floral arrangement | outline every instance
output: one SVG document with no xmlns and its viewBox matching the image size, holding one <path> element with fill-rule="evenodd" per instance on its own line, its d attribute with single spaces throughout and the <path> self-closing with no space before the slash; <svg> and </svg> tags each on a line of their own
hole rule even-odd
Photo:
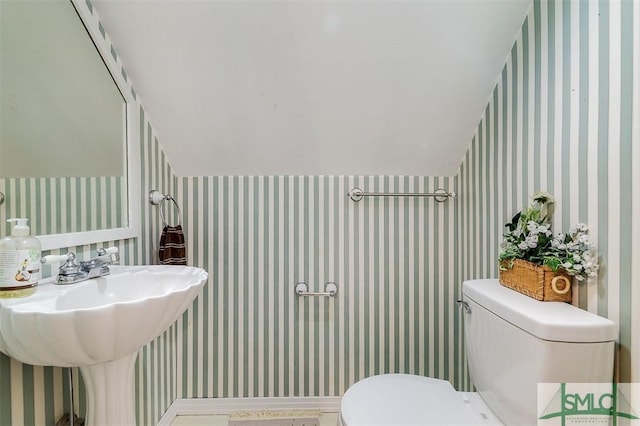
<svg viewBox="0 0 640 426">
<path fill-rule="evenodd" d="M 588 235 L 588 227 L 584 224 L 579 224 L 568 233 L 552 235 L 550 220 L 552 213 L 553 196 L 543 192 L 538 192 L 533 195 L 530 205 L 514 216 L 510 223 L 504 224 L 507 229 L 504 235 L 504 241 L 501 246 L 502 250 L 499 255 L 500 270 L 506 270 L 512 268 L 514 259 L 522 259 L 538 265 L 545 265 L 555 272 L 561 269 L 569 275 L 574 276 L 580 281 L 597 276 L 598 266 L 597 259 L 592 255 L 593 246 Z"/>
</svg>

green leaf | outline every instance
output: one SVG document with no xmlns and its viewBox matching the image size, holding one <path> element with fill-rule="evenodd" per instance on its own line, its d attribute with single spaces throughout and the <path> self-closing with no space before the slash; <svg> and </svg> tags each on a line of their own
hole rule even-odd
<svg viewBox="0 0 640 426">
<path fill-rule="evenodd" d="M 556 257 L 545 257 L 543 263 L 545 265 L 552 269 L 555 273 L 558 269 L 562 263 L 561 260 Z"/>
<path fill-rule="evenodd" d="M 511 231 L 512 230 L 516 229 L 519 221 L 522 214 L 522 212 L 519 212 L 512 218 L 510 226 Z"/>
</svg>

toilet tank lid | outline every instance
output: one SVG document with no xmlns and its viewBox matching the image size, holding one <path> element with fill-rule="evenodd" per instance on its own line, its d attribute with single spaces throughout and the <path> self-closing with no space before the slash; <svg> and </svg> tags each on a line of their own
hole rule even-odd
<svg viewBox="0 0 640 426">
<path fill-rule="evenodd" d="M 613 341 L 617 339 L 618 333 L 616 324 L 612 321 L 564 302 L 541 302 L 500 285 L 497 279 L 483 279 L 481 280 L 471 280 L 463 282 L 462 290 L 465 297 L 472 300 L 512 324 L 542 339 L 552 341 L 584 343 Z"/>
</svg>

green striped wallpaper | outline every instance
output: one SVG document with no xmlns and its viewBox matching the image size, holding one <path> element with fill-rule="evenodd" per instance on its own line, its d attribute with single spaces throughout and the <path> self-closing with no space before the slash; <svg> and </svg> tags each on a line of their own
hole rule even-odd
<svg viewBox="0 0 640 426">
<path fill-rule="evenodd" d="M 177 397 L 176 372 L 177 357 L 176 348 L 179 343 L 177 339 L 178 329 L 174 323 L 163 335 L 140 350 L 135 372 L 135 385 L 137 425 L 155 425 L 163 414 Z M 177 194 L 177 181 L 153 131 L 151 124 L 142 111 L 141 116 L 141 160 L 142 164 L 140 180 L 142 199 L 141 220 L 142 234 L 136 247 L 140 261 L 136 264 L 158 264 L 158 248 L 162 227 L 158 207 L 148 203 L 147 195 L 153 188 L 167 194 Z M 167 219 L 173 223 L 176 219 L 175 212 L 167 209 Z"/>
<path fill-rule="evenodd" d="M 497 276 L 496 259 L 504 223 L 525 205 L 536 190 L 546 190 L 556 197 L 555 232 L 566 231 L 579 222 L 587 223 L 598 246 L 601 264 L 599 278 L 579 287 L 574 302 L 583 308 L 614 320 L 620 327 L 618 368 L 620 381 L 640 381 L 640 311 L 640 292 L 633 287 L 640 282 L 640 172 L 640 1 L 535 1 L 522 27 L 461 166 L 458 177 L 461 195 L 459 232 L 461 237 L 458 255 L 462 260 L 460 274 L 461 279 Z"/>
<path fill-rule="evenodd" d="M 194 327 L 178 336 L 178 393 L 181 398 L 341 395 L 354 381 L 373 374 L 388 372 L 416 373 L 449 379 L 458 385 L 463 378 L 460 345 L 459 315 L 453 304 L 459 290 L 456 251 L 456 201 L 437 203 L 432 199 L 378 198 L 354 202 L 345 195 L 354 185 L 369 191 L 408 192 L 431 192 L 439 187 L 455 191 L 455 178 L 367 176 L 352 177 L 336 176 L 187 177 L 179 180 L 178 199 L 185 211 L 189 262 L 210 271 L 210 281 L 202 296 L 180 322 Z M 296 282 L 306 281 L 312 291 L 323 291 L 326 281 L 336 282 L 339 290 L 336 299 L 300 298 L 293 293 Z"/>
<path fill-rule="evenodd" d="M 126 182 L 122 176 L 112 176 L 108 177 L 67 177 L 45 178 L 0 178 L 0 192 L 6 195 L 5 203 L 0 210 L 0 221 L 5 236 L 11 233 L 11 225 L 6 223 L 6 219 L 16 217 L 25 217 L 30 219 L 29 223 L 33 235 L 43 235 L 115 228 L 126 226 Z M 91 201 L 83 206 L 85 200 Z M 78 204 L 76 200 L 84 200 Z"/>
</svg>

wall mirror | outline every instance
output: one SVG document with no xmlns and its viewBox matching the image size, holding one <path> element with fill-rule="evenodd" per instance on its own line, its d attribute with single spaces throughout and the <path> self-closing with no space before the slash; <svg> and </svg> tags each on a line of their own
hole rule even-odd
<svg viewBox="0 0 640 426">
<path fill-rule="evenodd" d="M 4 0 L 0 2 L 0 190 L 6 197 L 0 208 L 0 219 L 6 236 L 11 230 L 5 219 L 11 217 L 29 217 L 33 233 L 41 240 L 44 250 L 137 236 L 139 217 L 139 192 L 130 176 L 137 176 L 139 137 L 139 109 L 129 84 L 103 29 L 87 2 L 71 0 L 14 1 Z"/>
</svg>

